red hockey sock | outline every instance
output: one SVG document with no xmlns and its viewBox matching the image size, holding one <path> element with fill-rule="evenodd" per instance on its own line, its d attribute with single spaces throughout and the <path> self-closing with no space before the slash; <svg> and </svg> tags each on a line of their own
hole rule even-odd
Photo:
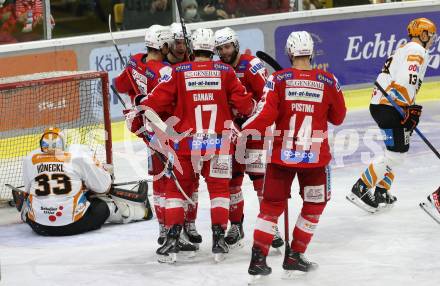
<svg viewBox="0 0 440 286">
<path fill-rule="evenodd" d="M 303 203 L 303 207 L 301 212 L 296 223 L 293 233 L 293 239 L 291 245 L 292 250 L 296 252 L 304 253 L 313 236 L 315 230 L 319 221 L 320 216 L 324 209 L 326 204 L 319 204 Z"/>
</svg>

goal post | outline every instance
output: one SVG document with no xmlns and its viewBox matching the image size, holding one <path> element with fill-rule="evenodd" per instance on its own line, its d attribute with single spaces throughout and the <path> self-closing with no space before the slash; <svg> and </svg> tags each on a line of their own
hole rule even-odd
<svg viewBox="0 0 440 286">
<path fill-rule="evenodd" d="M 39 141 L 43 131 L 48 127 L 53 126 L 59 127 L 63 132 L 67 147 L 72 144 L 79 144 L 88 145 L 99 161 L 112 164 L 112 149 L 108 74 L 104 72 L 65 72 L 59 71 L 55 72 L 41 73 L 5 78 L 0 78 L 0 203 L 10 201 L 12 197 L 10 189 L 4 187 L 6 183 L 15 186 L 23 186 L 22 167 L 22 162 L 25 156 L 31 151 L 39 148 Z"/>
</svg>

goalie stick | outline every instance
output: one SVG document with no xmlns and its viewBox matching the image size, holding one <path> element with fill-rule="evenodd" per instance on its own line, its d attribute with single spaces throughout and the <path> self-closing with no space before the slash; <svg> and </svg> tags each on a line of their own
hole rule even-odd
<svg viewBox="0 0 440 286">
<path fill-rule="evenodd" d="M 399 113 L 402 117 L 403 118 L 405 117 L 404 112 L 401 107 L 397 105 L 391 97 L 383 88 L 377 81 L 375 81 L 375 85 L 387 99 L 392 105 Z M 437 157 L 438 158 L 440 159 L 440 154 L 430 142 L 417 127 L 414 130 L 426 144 L 434 153 Z"/>
</svg>

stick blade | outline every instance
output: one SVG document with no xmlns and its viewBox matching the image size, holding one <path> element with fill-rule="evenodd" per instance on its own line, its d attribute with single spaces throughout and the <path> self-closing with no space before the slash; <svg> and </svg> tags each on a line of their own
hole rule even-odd
<svg viewBox="0 0 440 286">
<path fill-rule="evenodd" d="M 273 58 L 268 54 L 262 51 L 257 51 L 256 54 L 256 56 L 265 62 L 270 66 L 276 71 L 279 71 L 283 69 L 281 65 Z"/>
</svg>

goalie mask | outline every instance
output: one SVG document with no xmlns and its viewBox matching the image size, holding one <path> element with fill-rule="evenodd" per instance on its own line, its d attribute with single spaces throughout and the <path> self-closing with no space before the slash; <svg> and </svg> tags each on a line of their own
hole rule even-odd
<svg viewBox="0 0 440 286">
<path fill-rule="evenodd" d="M 229 64 L 232 64 L 236 59 L 239 52 L 239 44 L 238 37 L 236 33 L 233 29 L 227 27 L 216 31 L 214 36 L 215 40 L 215 43 L 216 51 L 218 55 L 222 60 L 223 61 Z M 230 55 L 230 60 L 228 61 L 224 59 L 225 56 L 221 50 L 222 45 L 229 44 L 229 43 L 233 44 L 235 49 L 234 48 L 234 52 Z"/>
<path fill-rule="evenodd" d="M 303 56 L 308 56 L 312 57 L 313 53 L 314 45 L 313 40 L 311 36 L 308 32 L 304 31 L 295 31 L 290 34 L 286 42 L 286 48 L 285 46 L 286 52 L 290 58 L 294 57 Z"/>
<path fill-rule="evenodd" d="M 64 151 L 65 149 L 65 145 L 64 138 L 63 134 L 59 128 L 55 127 L 52 127 L 45 129 L 42 136 L 40 140 L 40 147 L 42 152 L 49 153 L 53 153 L 57 151 Z"/>
</svg>

